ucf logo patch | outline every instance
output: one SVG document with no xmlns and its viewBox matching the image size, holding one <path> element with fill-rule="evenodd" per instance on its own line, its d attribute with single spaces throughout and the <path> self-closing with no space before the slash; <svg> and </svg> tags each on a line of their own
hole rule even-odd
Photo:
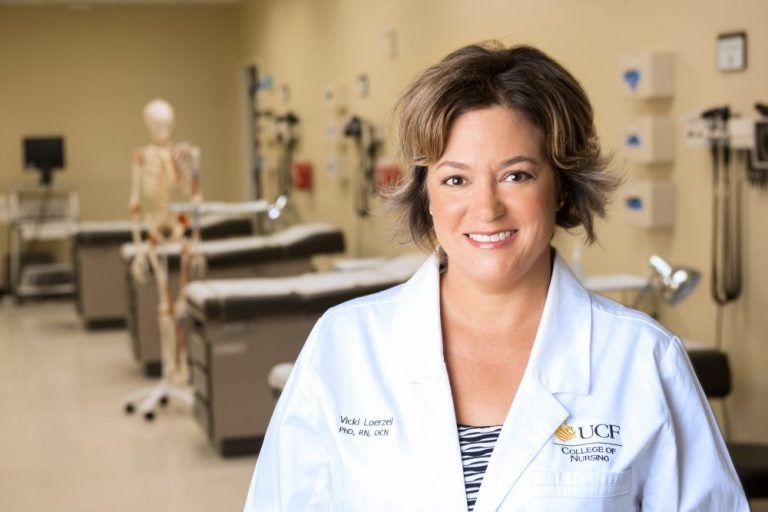
<svg viewBox="0 0 768 512">
<path fill-rule="evenodd" d="M 611 457 L 621 448 L 621 426 L 616 424 L 598 422 L 575 425 L 570 425 L 566 422 L 557 428 L 553 436 L 557 439 L 553 443 L 559 447 L 559 453 L 571 463 L 586 462 L 610 462 Z"/>
<path fill-rule="evenodd" d="M 562 424 L 555 432 L 555 436 L 561 441 L 566 442 L 572 440 L 575 436 L 575 429 L 571 426 L 566 424 Z"/>
</svg>

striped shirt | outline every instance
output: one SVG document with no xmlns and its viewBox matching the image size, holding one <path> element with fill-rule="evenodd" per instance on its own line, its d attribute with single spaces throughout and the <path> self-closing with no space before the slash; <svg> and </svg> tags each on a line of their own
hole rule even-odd
<svg viewBox="0 0 768 512">
<path fill-rule="evenodd" d="M 488 465 L 489 461 L 502 427 L 501 425 L 495 426 L 474 426 L 458 425 L 459 438 L 468 508 L 468 512 L 473 512 L 478 492 Z"/>
</svg>

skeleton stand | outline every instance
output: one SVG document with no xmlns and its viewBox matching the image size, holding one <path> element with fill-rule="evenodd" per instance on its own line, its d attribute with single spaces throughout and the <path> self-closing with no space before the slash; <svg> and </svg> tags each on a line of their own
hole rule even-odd
<svg viewBox="0 0 768 512">
<path fill-rule="evenodd" d="M 153 420 L 155 416 L 155 408 L 158 403 L 162 406 L 166 406 L 170 397 L 177 399 L 181 402 L 190 406 L 192 405 L 193 399 L 191 391 L 174 385 L 164 378 L 159 385 L 142 388 L 131 393 L 125 397 L 125 411 L 130 414 L 134 412 L 135 408 L 134 404 L 141 400 L 139 409 L 144 418 L 149 421 Z"/>
<path fill-rule="evenodd" d="M 198 205 L 202 202 L 199 175 L 199 149 L 187 143 L 172 144 L 170 136 L 174 123 L 173 109 L 166 101 L 157 99 L 147 104 L 144 110 L 144 118 L 153 143 L 138 149 L 134 154 L 132 188 L 129 206 L 133 221 L 133 242 L 139 249 L 131 264 L 131 272 L 137 281 L 142 282 L 148 277 L 150 267 L 156 282 L 159 296 L 158 315 L 163 373 L 160 384 L 131 392 L 123 399 L 126 413 L 133 413 L 140 402 L 139 410 L 146 420 L 154 420 L 157 403 L 165 406 L 172 397 L 188 405 L 192 404 L 193 397 L 188 385 L 189 376 L 184 329 L 176 323 L 174 316 L 178 317 L 183 304 L 178 302 L 173 306 L 168 285 L 167 261 L 161 263 L 157 250 L 160 245 L 174 241 L 181 242 L 180 291 L 184 288 L 191 272 L 201 273 L 205 266 L 204 259 L 193 248 L 184 234 L 190 223 L 186 214 L 175 214 L 169 209 L 173 195 L 191 196 L 193 204 Z M 146 213 L 149 235 L 146 251 L 142 250 L 140 227 L 142 216 L 142 195 L 152 202 Z M 194 213 L 193 234 L 195 242 L 199 241 L 198 211 Z"/>
<path fill-rule="evenodd" d="M 184 334 L 182 326 L 175 324 L 169 298 L 167 264 L 166 259 L 161 263 L 153 244 L 149 243 L 148 257 L 157 283 L 159 295 L 158 318 L 160 326 L 162 365 L 162 373 L 161 382 L 157 385 L 139 389 L 128 394 L 124 399 L 124 408 L 126 413 L 131 414 L 136 411 L 136 406 L 140 401 L 139 410 L 146 421 L 154 420 L 157 403 L 165 407 L 171 397 L 191 407 L 193 401 L 192 393 L 184 383 L 188 378 L 188 369 L 184 347 Z M 185 240 L 181 256 L 181 278 L 180 289 L 182 289 L 188 278 L 188 251 Z"/>
</svg>

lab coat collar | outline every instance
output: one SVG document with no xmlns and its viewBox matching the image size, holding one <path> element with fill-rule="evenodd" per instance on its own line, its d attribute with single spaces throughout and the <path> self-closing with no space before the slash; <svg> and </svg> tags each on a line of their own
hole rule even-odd
<svg viewBox="0 0 768 512">
<path fill-rule="evenodd" d="M 431 255 L 420 268 L 403 286 L 393 320 L 390 342 L 384 362 L 385 377 L 390 381 L 421 382 L 438 370 L 444 368 L 440 311 L 440 295 L 439 286 L 440 276 L 439 263 L 436 255 Z"/>
<path fill-rule="evenodd" d="M 591 302 L 590 296 L 559 255 L 555 253 L 552 276 L 540 324 L 526 371 L 551 393 L 588 394 L 590 385 L 590 364 Z M 434 255 L 429 258 L 409 281 L 404 284 L 392 327 L 390 344 L 385 361 L 385 377 L 391 381 L 421 382 L 436 371 L 444 369 L 440 307 L 440 279 L 438 258 Z"/>
<path fill-rule="evenodd" d="M 515 484 L 525 472 L 532 461 L 557 429 L 569 416 L 568 411 L 541 383 L 530 375 L 526 375 L 522 380 L 504 423 L 482 482 L 476 501 L 475 512 L 495 512 L 499 507 Z"/>
<path fill-rule="evenodd" d="M 590 385 L 590 347 L 592 320 L 592 308 L 590 295 L 560 256 L 555 252 L 553 269 L 546 301 L 526 372 L 536 378 L 550 393 L 569 393 L 585 395 L 589 393 Z"/>
</svg>

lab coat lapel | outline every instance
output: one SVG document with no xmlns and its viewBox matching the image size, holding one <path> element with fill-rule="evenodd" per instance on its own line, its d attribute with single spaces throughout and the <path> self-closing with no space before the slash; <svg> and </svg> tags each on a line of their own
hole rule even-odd
<svg viewBox="0 0 768 512">
<path fill-rule="evenodd" d="M 590 385 L 591 298 L 563 261 L 556 255 L 545 306 L 526 370 L 501 432 L 482 483 L 475 508 L 476 512 L 496 511 L 540 450 L 570 414 L 556 398 L 555 393 L 588 394 Z"/>
<path fill-rule="evenodd" d="M 534 378 L 527 376 L 523 381 L 506 419 L 482 482 L 474 512 L 483 512 L 496 511 L 512 487 L 519 479 L 536 455 L 547 441 L 568 416 L 567 410 L 559 403 L 555 397 Z"/>
<path fill-rule="evenodd" d="M 423 465 L 424 471 L 422 484 L 424 492 L 431 496 L 433 509 L 447 511 L 466 510 L 466 495 L 464 489 L 463 473 L 455 414 L 447 369 L 444 363 L 439 301 L 439 269 L 437 260 L 433 255 L 403 287 L 400 300 L 393 321 L 384 367 L 386 380 L 400 386 L 410 386 L 408 400 L 413 418 L 405 418 L 403 422 L 419 435 L 419 441 L 425 449 L 423 453 L 424 460 L 414 461 Z"/>
<path fill-rule="evenodd" d="M 438 373 L 445 368 L 442 350 L 442 339 L 440 313 L 439 270 L 437 259 L 432 255 L 421 267 L 403 286 L 391 327 L 388 344 L 383 359 L 383 367 L 386 380 L 393 382 L 422 382 Z"/>
</svg>

